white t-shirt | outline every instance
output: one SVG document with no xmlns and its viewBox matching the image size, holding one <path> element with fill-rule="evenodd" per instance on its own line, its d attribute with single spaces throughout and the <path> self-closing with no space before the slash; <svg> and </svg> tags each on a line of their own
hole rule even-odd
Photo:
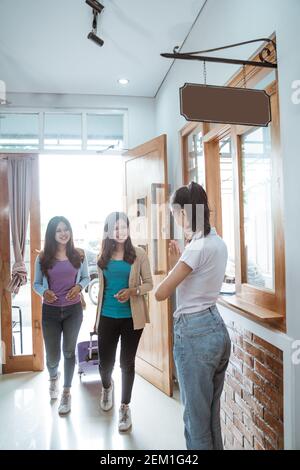
<svg viewBox="0 0 300 470">
<path fill-rule="evenodd" d="M 186 314 L 199 312 L 207 309 L 216 303 L 223 282 L 227 260 L 227 248 L 225 242 L 217 234 L 215 228 L 211 228 L 209 235 L 203 238 L 196 234 L 185 248 L 178 262 L 184 262 L 193 270 L 177 287 L 176 292 L 177 308 L 173 315 L 176 317 L 180 314 Z"/>
</svg>

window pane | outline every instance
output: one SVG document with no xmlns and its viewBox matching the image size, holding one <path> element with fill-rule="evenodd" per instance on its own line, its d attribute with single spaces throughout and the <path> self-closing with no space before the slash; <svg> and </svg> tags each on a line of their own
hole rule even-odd
<svg viewBox="0 0 300 470">
<path fill-rule="evenodd" d="M 105 115 L 87 114 L 87 150 L 101 150 L 111 146 L 115 149 L 123 148 L 123 114 L 111 114 Z"/>
<path fill-rule="evenodd" d="M 39 145 L 39 123 L 38 114 L 20 114 L 0 113 L 0 150 L 16 150 L 20 149 L 25 150 L 31 150 L 38 149 Z"/>
<path fill-rule="evenodd" d="M 82 119 L 81 114 L 59 114 L 45 113 L 44 118 L 44 148 L 48 150 L 52 149 L 53 150 L 61 149 L 70 150 L 82 150 Z"/>
<path fill-rule="evenodd" d="M 256 286 L 263 287 L 269 289 L 274 289 L 274 267 L 272 214 L 271 199 L 271 183 L 272 169 L 270 128 L 259 128 L 242 136 L 242 160 L 243 182 L 244 222 L 244 228 L 246 259 L 246 263 L 247 283 Z"/>
<path fill-rule="evenodd" d="M 189 181 L 194 181 L 200 184 L 205 188 L 205 166 L 203 146 L 202 137 L 202 132 L 193 132 L 188 137 L 188 160 L 187 165 L 188 171 Z"/>
<path fill-rule="evenodd" d="M 230 139 L 225 139 L 220 141 L 219 145 L 220 153 L 220 164 L 221 186 L 222 221 L 222 237 L 227 245 L 228 253 L 228 260 L 225 275 L 225 281 L 230 284 L 235 284 L 235 250 L 234 227 L 234 208 L 233 185 L 233 168 L 232 147 Z M 232 286 L 232 291 L 234 291 L 234 286 Z M 230 286 L 228 286 L 228 290 L 230 290 Z"/>
</svg>

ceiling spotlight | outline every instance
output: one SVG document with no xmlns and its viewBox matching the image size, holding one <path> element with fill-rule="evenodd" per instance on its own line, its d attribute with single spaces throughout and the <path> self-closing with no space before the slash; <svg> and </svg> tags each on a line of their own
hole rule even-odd
<svg viewBox="0 0 300 470">
<path fill-rule="evenodd" d="M 118 79 L 118 83 L 122 85 L 127 85 L 129 82 L 129 80 L 125 78 L 121 78 L 123 79 Z"/>
<path fill-rule="evenodd" d="M 96 0 L 86 0 L 86 3 L 91 7 L 98 13 L 102 13 L 101 12 L 104 8 L 104 7 L 101 3 Z"/>
<path fill-rule="evenodd" d="M 101 38 L 99 38 L 93 31 L 88 34 L 87 38 L 93 41 L 93 42 L 101 47 L 103 46 L 104 42 Z"/>
<path fill-rule="evenodd" d="M 93 16 L 92 31 L 88 34 L 87 38 L 91 40 L 96 44 L 101 47 L 103 46 L 104 42 L 101 38 L 97 36 L 97 24 L 98 16 L 104 8 L 105 7 L 96 0 L 86 0 L 86 3 L 93 8 Z"/>
</svg>

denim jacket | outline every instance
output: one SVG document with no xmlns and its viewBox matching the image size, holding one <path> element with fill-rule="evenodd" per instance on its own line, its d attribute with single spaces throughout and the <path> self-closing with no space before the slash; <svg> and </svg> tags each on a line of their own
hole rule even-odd
<svg viewBox="0 0 300 470">
<path fill-rule="evenodd" d="M 34 290 L 38 295 L 43 296 L 44 292 L 49 289 L 49 286 L 47 278 L 42 272 L 40 264 L 40 258 L 38 255 L 35 262 L 35 275 L 33 287 Z M 79 284 L 83 289 L 88 285 L 90 281 L 88 269 L 88 265 L 86 256 L 84 256 L 83 260 L 77 274 L 76 280 L 75 284 Z"/>
</svg>

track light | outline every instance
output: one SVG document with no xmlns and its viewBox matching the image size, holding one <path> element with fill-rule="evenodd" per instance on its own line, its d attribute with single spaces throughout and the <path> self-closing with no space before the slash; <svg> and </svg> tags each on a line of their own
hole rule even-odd
<svg viewBox="0 0 300 470">
<path fill-rule="evenodd" d="M 93 16 L 92 31 L 88 34 L 87 38 L 91 40 L 96 44 L 101 47 L 103 46 L 104 42 L 101 38 L 97 36 L 97 26 L 98 14 L 100 14 L 104 8 L 105 7 L 96 0 L 86 0 L 86 3 L 93 8 Z"/>
<path fill-rule="evenodd" d="M 103 46 L 104 42 L 101 38 L 99 38 L 93 31 L 88 34 L 87 38 L 93 41 L 93 42 L 101 47 Z"/>
<path fill-rule="evenodd" d="M 98 13 L 102 13 L 101 12 L 104 8 L 104 7 L 101 3 L 96 0 L 86 0 L 86 3 L 91 7 Z"/>
</svg>

